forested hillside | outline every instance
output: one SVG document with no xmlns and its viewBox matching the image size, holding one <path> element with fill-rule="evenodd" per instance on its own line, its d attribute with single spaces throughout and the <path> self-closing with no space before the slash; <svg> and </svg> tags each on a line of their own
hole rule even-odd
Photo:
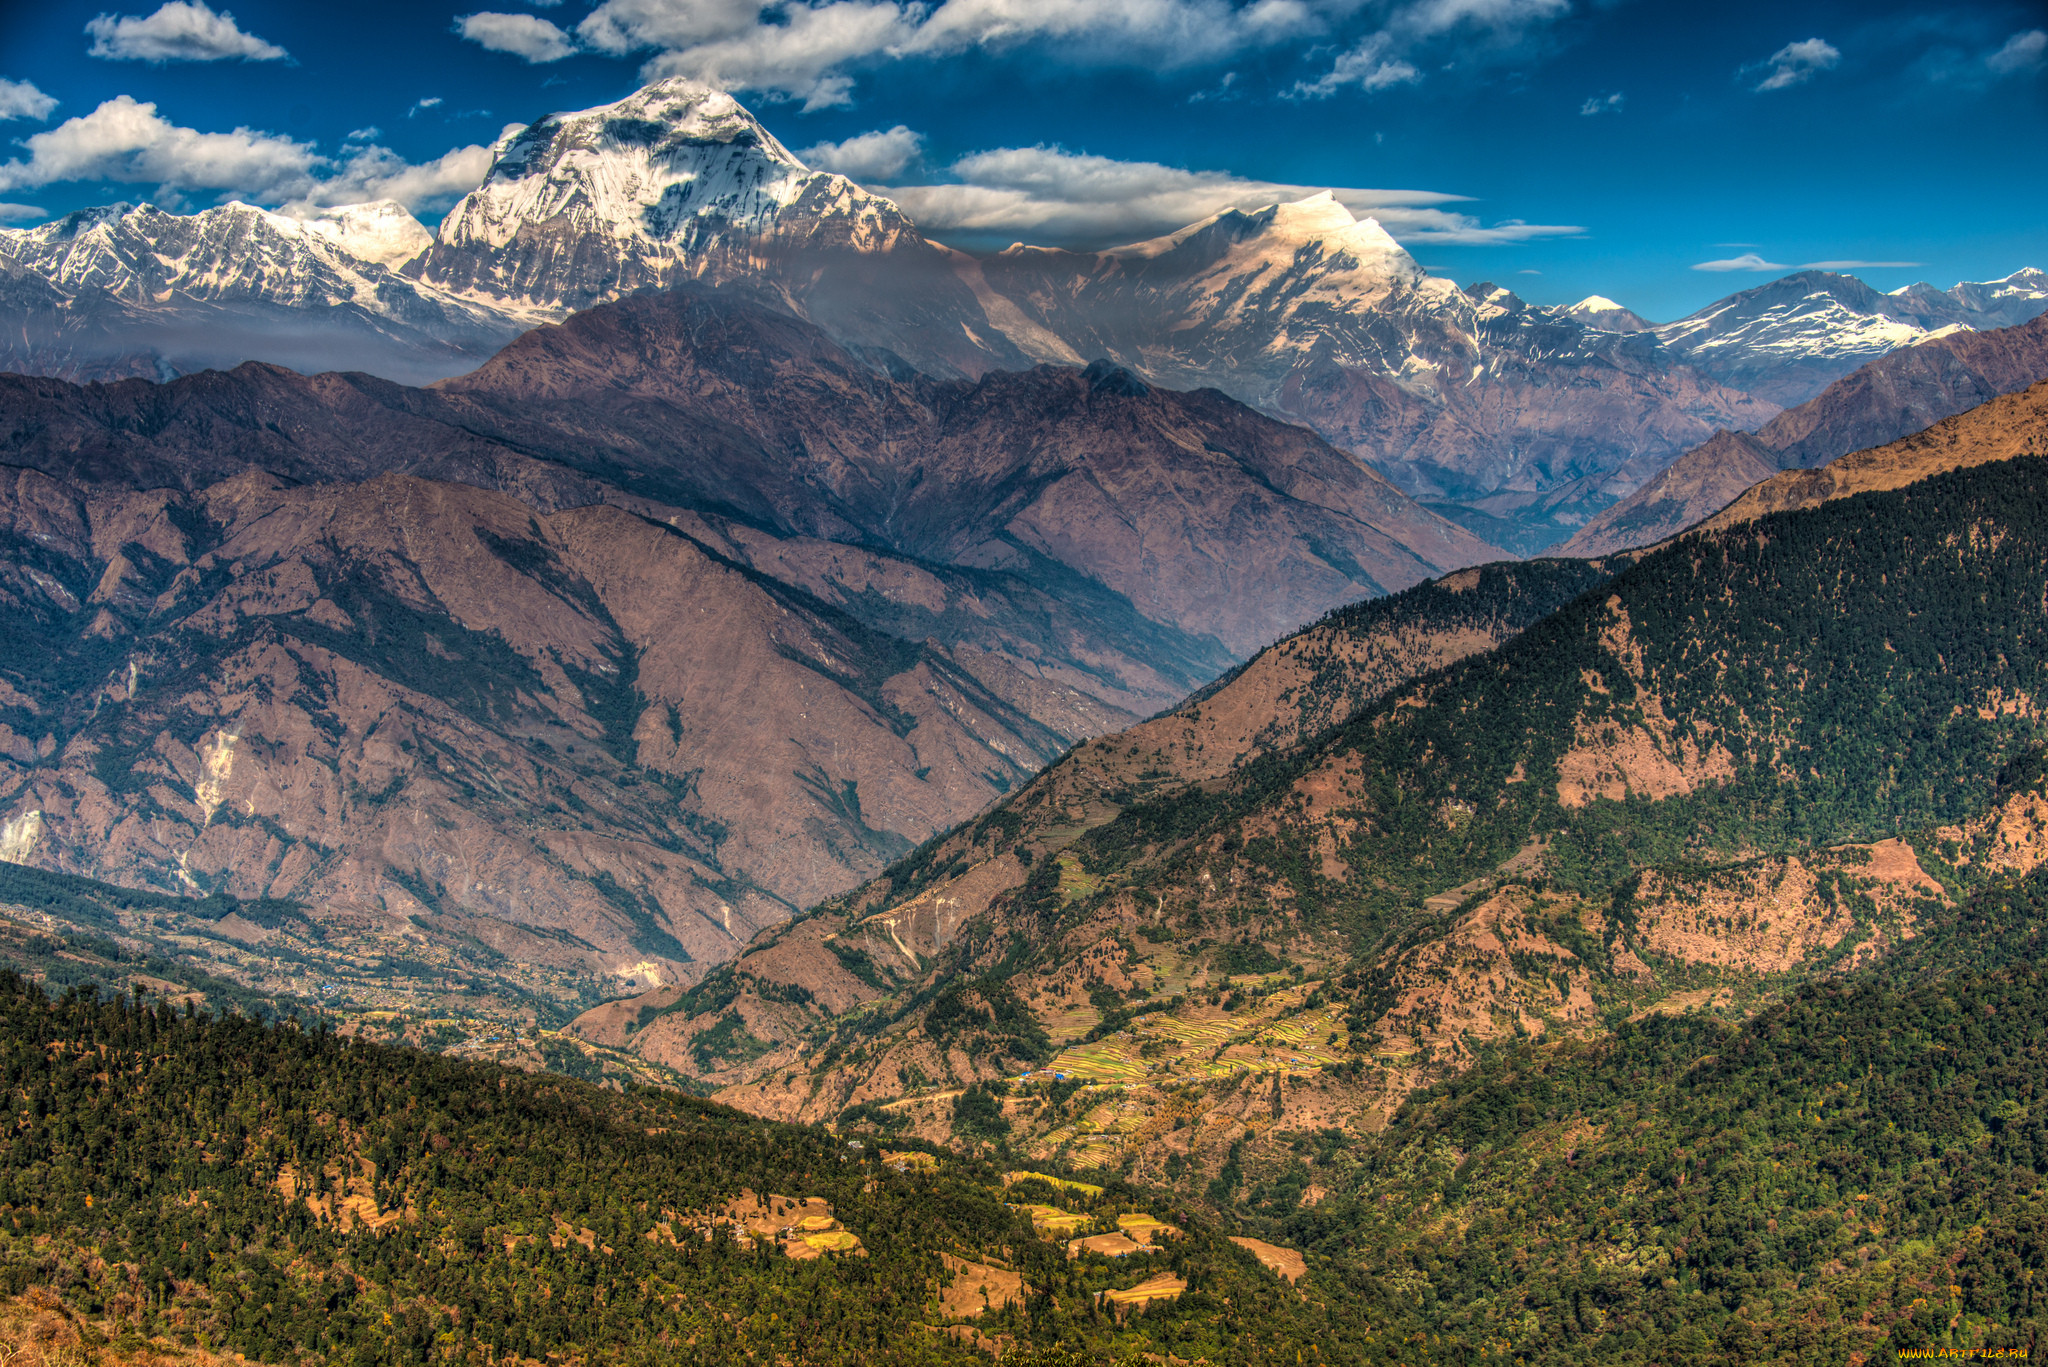
<svg viewBox="0 0 2048 1367">
<path fill-rule="evenodd" d="M 658 1090 L 615 1091 L 140 1000 L 75 989 L 54 1000 L 11 974 L 0 977 L 0 1057 L 7 1121 L 0 1147 L 0 1293 L 56 1294 L 76 1337 L 117 1362 L 188 1346 L 305 1364 L 796 1362 L 823 1364 L 985 1362 L 981 1348 L 1065 1345 L 1082 1362 L 1150 1350 L 1218 1362 L 1381 1362 L 1390 1344 L 1354 1280 L 1319 1259 L 1297 1292 L 1208 1225 L 1182 1222 L 1151 1251 L 1121 1259 L 1067 1255 L 1003 1196 L 1061 1215 L 1070 1234 L 1116 1229 L 1118 1214 L 1170 1212 L 1128 1187 L 1079 1191 L 1035 1181 L 1012 1185 L 983 1164 L 880 1151 Z M 978 1287 L 1002 1280 L 1029 1288 L 984 1310 Z"/>
<path fill-rule="evenodd" d="M 1791 990 L 1883 961 L 1951 913 L 1966 890 L 1929 850 L 1927 831 L 1981 821 L 2003 800 L 1997 780 L 2043 739 L 2038 708 L 2048 656 L 2042 593 L 2048 510 L 2032 459 L 1994 463 L 1695 535 L 1634 564 L 1507 641 L 1394 689 L 1306 745 L 1259 752 L 1225 773 L 1151 796 L 1133 793 L 1084 827 L 1035 788 L 824 916 L 767 936 L 731 973 L 615 1023 L 623 1039 L 679 1016 L 694 1022 L 687 1065 L 740 1080 L 720 1095 L 765 1115 L 850 1119 L 1171 1184 L 1189 1200 L 1277 1217 L 1334 1189 L 1304 1156 L 1384 1125 L 1408 1099 L 1515 1039 L 1598 1038 L 1647 1012 L 1740 1020 Z M 837 975 L 801 976 L 827 955 Z"/>
<path fill-rule="evenodd" d="M 1386 1284 L 1416 1287 L 1429 1333 L 1465 1343 L 1511 1344 L 1522 1361 L 1637 1363 L 1855 1361 L 1933 1347 L 2023 1356 L 2047 1327 L 2048 1127 L 2041 1110 L 2048 1071 L 2048 979 L 2039 966 L 2048 881 L 2041 873 L 1985 889 L 1962 913 L 1886 968 L 1809 986 L 1739 1026 L 1693 1015 L 1628 1022 L 1597 1043 L 1506 1047 L 1460 1079 L 1417 1095 L 1382 1136 L 1352 1156 L 1342 1193 L 1283 1219 L 1281 1236 L 1361 1263 Z"/>
<path fill-rule="evenodd" d="M 1990 819 L 1928 837 L 1943 877 L 1978 889 L 1886 965 L 1810 986 L 1742 1023 L 1651 1014 L 1593 1041 L 1503 1042 L 1461 1078 L 1418 1093 L 1370 1140 L 1345 1142 L 1334 1129 L 1295 1137 L 1296 1166 L 1331 1185 L 1318 1203 L 1218 1227 L 1184 1204 L 1119 1182 L 1099 1188 L 909 1146 L 891 1151 L 651 1089 L 613 1091 L 78 988 L 54 999 L 10 974 L 0 979 L 0 1059 L 9 1119 L 0 1147 L 0 1321 L 32 1331 L 28 1361 L 134 1365 L 225 1352 L 276 1364 L 759 1362 L 858 1363 L 1026 1362 L 1387 1363 L 1659 1364 L 1856 1361 L 1926 1349 L 2027 1350 L 2048 1317 L 2036 1289 L 2048 1257 L 2048 1128 L 2041 1115 L 2048 985 L 2036 963 L 2048 915 L 2048 875 L 2009 873 L 2020 827 L 2038 842 L 2047 805 L 2035 764 Z"/>
</svg>

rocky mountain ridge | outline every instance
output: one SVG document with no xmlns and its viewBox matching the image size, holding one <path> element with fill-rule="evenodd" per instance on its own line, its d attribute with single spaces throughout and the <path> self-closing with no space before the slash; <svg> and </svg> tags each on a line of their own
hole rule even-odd
<svg viewBox="0 0 2048 1367">
<path fill-rule="evenodd" d="M 327 229 L 236 206 L 183 220 L 146 209 L 0 233 L 8 309 L 22 320 L 4 364 L 77 378 L 162 374 L 254 356 L 304 369 L 362 368 L 414 382 L 464 372 L 519 329 L 619 295 L 692 281 L 750 292 L 816 323 L 869 364 L 950 377 L 1107 358 L 1155 385 L 1215 388 L 1312 428 L 1478 533 L 1519 554 L 1555 542 L 1720 428 L 1751 430 L 1870 356 L 1938 328 L 2016 322 L 2048 305 L 2039 271 L 1945 292 L 1919 286 L 1885 297 L 1844 276 L 1792 276 L 1658 329 L 1634 327 L 1617 313 L 1531 307 L 1506 291 L 1433 279 L 1371 220 L 1359 221 L 1327 195 L 1250 212 L 1231 209 L 1162 238 L 1093 254 L 1020 247 L 977 260 L 927 240 L 893 203 L 833 174 L 810 171 L 729 95 L 668 78 L 608 106 L 542 118 L 502 139 L 487 177 L 432 233 L 401 231 L 388 205 L 335 212 Z M 124 295 L 94 282 L 126 271 L 145 285 Z M 153 252 L 181 265 L 167 275 L 146 264 Z M 338 264 L 334 254 L 353 241 L 364 255 Z"/>
<path fill-rule="evenodd" d="M 531 322 L 496 305 L 466 300 L 408 278 L 398 270 L 432 244 L 433 236 L 397 203 L 356 204 L 306 221 L 237 202 L 186 216 L 122 204 L 75 213 L 34 228 L 0 230 L 0 260 L 9 266 L 0 296 L 11 322 L 0 345 L 0 368 L 81 380 L 156 379 L 258 359 L 302 370 L 365 369 L 402 381 L 424 382 L 476 366 Z"/>
<path fill-rule="evenodd" d="M 2048 273 L 2029 267 L 1997 281 L 1962 283 L 1945 292 L 1923 282 L 1883 295 L 1854 277 L 1822 270 L 1803 270 L 1741 292 L 1655 330 L 1664 346 L 1717 380 L 1789 408 L 1802 403 L 1870 360 L 1957 329 L 2005 328 L 2021 324 L 2048 310 Z"/>
</svg>

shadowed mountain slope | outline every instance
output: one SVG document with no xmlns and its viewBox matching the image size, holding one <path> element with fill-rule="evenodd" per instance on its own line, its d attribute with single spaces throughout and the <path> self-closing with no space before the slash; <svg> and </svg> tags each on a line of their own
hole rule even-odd
<svg viewBox="0 0 2048 1367">
<path fill-rule="evenodd" d="M 2003 395 L 1888 445 L 1850 453 L 1815 470 L 1792 470 L 1773 476 L 1751 488 L 1701 525 L 1704 530 L 1731 527 L 1776 512 L 1819 505 L 1865 492 L 1899 489 L 1939 473 L 2048 453 L 2048 379 L 2019 392 Z"/>
<path fill-rule="evenodd" d="M 1267 649 L 1248 664 L 1161 717 L 1076 747 L 998 807 L 925 846 L 843 907 L 829 909 L 751 947 L 726 986 L 683 1002 L 673 990 L 599 1009 L 576 1025 L 588 1038 L 692 1071 L 721 1075 L 717 1055 L 700 1047 L 697 1033 L 718 1028 L 731 986 L 769 998 L 802 994 L 837 1012 L 888 993 L 891 977 L 917 973 L 989 909 L 1015 896 L 1079 837 L 1115 821 L 1125 810 L 1179 799 L 1195 800 L 1250 763 L 1298 748 L 1413 680 L 1469 655 L 1493 648 L 1610 575 L 1612 568 L 1578 561 L 1539 561 L 1486 566 L 1338 612 Z M 786 1021 L 749 1018 L 770 1038 L 787 1040 Z M 656 1009 L 656 1024 L 624 1029 L 642 1004 Z M 850 958 L 843 947 L 857 941 L 862 948 Z"/>
</svg>

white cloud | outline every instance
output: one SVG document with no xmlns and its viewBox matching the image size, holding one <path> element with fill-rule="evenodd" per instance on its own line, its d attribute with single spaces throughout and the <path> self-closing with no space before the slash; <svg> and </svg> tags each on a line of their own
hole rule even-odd
<svg viewBox="0 0 2048 1367">
<path fill-rule="evenodd" d="M 432 109 L 444 103 L 443 97 L 424 97 L 416 101 L 414 105 L 407 110 L 407 117 L 411 118 L 421 112 Z"/>
<path fill-rule="evenodd" d="M 25 118 L 40 121 L 46 119 L 59 102 L 27 81 L 16 81 L 0 78 L 0 121 Z"/>
<path fill-rule="evenodd" d="M 222 189 L 258 196 L 291 193 L 308 184 L 321 160 L 311 144 L 243 127 L 228 133 L 206 133 L 176 126 L 158 115 L 156 106 L 122 95 L 101 104 L 96 110 L 22 141 L 30 157 L 0 165 L 0 190 L 67 181 L 108 181 L 157 185 L 170 196 L 191 190 Z"/>
<path fill-rule="evenodd" d="M 159 64 L 176 61 L 211 61 L 231 59 L 266 61 L 287 59 L 287 50 L 241 30 L 231 13 L 213 11 L 201 0 L 170 0 L 148 17 L 100 15 L 89 22 L 84 30 L 95 39 L 88 55 L 109 60 L 137 60 Z"/>
<path fill-rule="evenodd" d="M 457 18 L 456 30 L 462 37 L 489 50 L 513 54 L 532 64 L 548 63 L 564 59 L 579 51 L 575 40 L 554 23 L 530 14 L 481 12 Z"/>
<path fill-rule="evenodd" d="M 835 0 L 824 5 L 789 5 L 780 24 L 751 23 L 744 30 L 660 53 L 641 68 L 645 76 L 686 75 L 720 87 L 751 89 L 779 97 L 802 99 L 807 110 L 850 103 L 851 78 L 839 70 L 844 64 L 887 51 L 902 42 L 911 32 L 911 20 L 894 4 L 855 0 Z M 598 21 L 622 0 L 612 0 L 578 26 L 583 37 L 604 30 Z M 728 8 L 721 0 L 705 7 Z"/>
<path fill-rule="evenodd" d="M 805 100 L 807 108 L 847 102 L 852 81 L 843 68 L 865 61 L 949 55 L 976 48 L 1001 49 L 1034 43 L 1053 45 L 1072 61 L 1139 61 L 1168 69 L 1220 59 L 1296 37 L 1324 34 L 1332 19 L 1357 10 L 1363 0 L 954 0 L 635 0 L 604 0 L 576 28 L 586 48 L 618 56 L 651 49 L 656 53 L 641 70 L 648 77 L 681 73 L 719 85 Z M 1567 0 L 1510 0 L 1517 4 L 1562 4 Z"/>
<path fill-rule="evenodd" d="M 1422 79 L 1419 69 L 1404 59 L 1391 55 L 1396 45 L 1392 35 L 1381 32 L 1370 35 L 1357 46 L 1339 56 L 1329 71 L 1315 81 L 1298 83 L 1292 94 L 1298 98 L 1325 98 L 1351 86 L 1368 94 L 1401 85 L 1417 83 Z"/>
<path fill-rule="evenodd" d="M 621 56 L 642 48 L 683 49 L 707 42 L 738 37 L 760 24 L 762 0 L 606 0 L 578 25 L 578 36 L 593 49 Z"/>
<path fill-rule="evenodd" d="M 1915 261 L 1835 260 L 1803 263 L 1801 269 L 1838 270 L 1867 269 L 1918 268 L 1926 263 Z"/>
<path fill-rule="evenodd" d="M 1748 252 L 1734 258 L 1708 261 L 1695 264 L 1690 268 L 1697 271 L 1716 272 L 1738 272 L 1748 271 L 1759 272 L 1788 270 L 1792 268 L 1784 263 L 1772 263 L 1755 252 Z"/>
<path fill-rule="evenodd" d="M 961 158 L 949 168 L 958 182 L 883 188 L 928 232 L 1094 245 L 1138 240 L 1184 226 L 1230 207 L 1249 209 L 1305 198 L 1327 189 L 1354 214 L 1369 214 L 1402 240 L 1493 244 L 1580 233 L 1582 228 L 1506 221 L 1487 226 L 1473 216 L 1442 208 L 1463 197 L 1435 192 L 1301 185 L 1253 180 L 1222 172 L 1190 171 L 1150 162 L 1128 162 L 1041 146 L 990 150 Z"/>
<path fill-rule="evenodd" d="M 2013 34 L 2000 48 L 1985 58 L 1985 64 L 1994 74 L 2002 76 L 2039 68 L 2048 54 L 2048 31 L 2033 29 Z"/>
<path fill-rule="evenodd" d="M 1626 96 L 1621 92 L 1614 92 L 1607 95 L 1590 97 L 1583 103 L 1579 112 L 1583 116 L 1591 117 L 1606 113 L 1620 113 L 1624 109 Z"/>
<path fill-rule="evenodd" d="M 364 128 L 353 130 L 346 135 L 345 142 L 364 142 L 371 141 L 381 136 L 381 129 L 373 125 Z"/>
<path fill-rule="evenodd" d="M 1326 98 L 1352 86 L 1367 93 L 1419 82 L 1423 74 L 1412 59 L 1420 48 L 1447 39 L 1457 39 L 1460 59 L 1467 60 L 1487 50 L 1513 50 L 1533 31 L 1570 13 L 1572 0 L 1411 0 L 1390 10 L 1383 26 L 1337 57 L 1330 70 L 1316 80 L 1298 83 L 1292 93 L 1298 98 Z"/>
<path fill-rule="evenodd" d="M 1320 34 L 1327 26 L 1326 11 L 1353 8 L 1301 0 L 1258 0 L 1242 7 L 1217 0 L 1044 0 L 946 0 L 916 29 L 909 51 L 947 53 L 978 47 L 996 48 L 1033 41 L 1048 41 L 1068 46 L 1078 55 L 1119 60 L 1140 58 L 1174 66 L 1221 58 L 1305 34 Z"/>
<path fill-rule="evenodd" d="M 1804 83 L 1818 73 L 1835 68 L 1841 60 L 1841 52 L 1827 42 L 1817 37 L 1787 44 L 1764 62 L 1745 69 L 1750 75 L 1767 68 L 1769 73 L 1753 88 L 1759 93 L 1789 88 Z"/>
<path fill-rule="evenodd" d="M 94 111 L 22 140 L 28 156 L 0 164 L 0 191 L 65 182 L 109 182 L 153 186 L 156 198 L 170 206 L 180 206 L 189 195 L 208 194 L 219 202 L 235 199 L 271 204 L 332 205 L 384 198 L 396 199 L 410 207 L 453 198 L 479 184 L 492 159 L 488 147 L 461 147 L 417 166 L 382 146 L 355 146 L 341 163 L 320 154 L 314 144 L 244 127 L 222 134 L 177 126 L 161 116 L 154 105 L 123 95 L 103 103 Z"/>
<path fill-rule="evenodd" d="M 309 192 L 283 205 L 284 211 L 302 215 L 324 208 L 390 198 L 415 211 L 423 207 L 444 208 L 480 184 L 494 159 L 490 147 L 472 145 L 453 149 L 434 160 L 414 165 L 389 149 L 379 146 L 358 149 L 329 177 L 317 183 Z"/>
<path fill-rule="evenodd" d="M 0 221 L 16 222 L 31 221 L 47 217 L 47 212 L 39 207 L 25 204 L 0 202 Z"/>
<path fill-rule="evenodd" d="M 865 133 L 839 142 L 822 142 L 799 151 L 798 156 L 812 167 L 838 173 L 860 183 L 885 181 L 900 175 L 921 157 L 924 137 L 901 124 L 892 128 Z"/>
<path fill-rule="evenodd" d="M 1463 28 L 1481 32 L 1512 33 L 1563 17 L 1570 11 L 1570 0 L 1417 0 L 1396 13 L 1389 27 L 1422 36 L 1444 33 Z"/>
</svg>

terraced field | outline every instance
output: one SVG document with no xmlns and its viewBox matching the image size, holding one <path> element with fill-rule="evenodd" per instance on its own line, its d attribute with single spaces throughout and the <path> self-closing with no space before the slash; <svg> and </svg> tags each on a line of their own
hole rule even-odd
<svg viewBox="0 0 2048 1367">
<path fill-rule="evenodd" d="M 1068 1045 L 1047 1067 L 1030 1075 L 1078 1078 L 1091 1083 L 1171 1082 L 1181 1078 L 1216 1078 L 1245 1070 L 1329 1067 L 1340 1059 L 1344 1032 L 1337 1015 L 1325 1006 L 1304 1012 L 1299 1008 L 1318 985 L 1312 982 L 1292 986 L 1227 1013 L 1213 1006 L 1184 1007 L 1175 1012 L 1157 1012 L 1136 1018 L 1127 1029 L 1092 1043 Z M 1069 1011 L 1051 1022 L 1056 1038 L 1079 1023 L 1082 1011 Z"/>
<path fill-rule="evenodd" d="M 1077 858 L 1062 854 L 1057 861 L 1060 872 L 1059 886 L 1062 897 L 1069 902 L 1093 895 L 1099 888 L 1099 879 L 1085 872 Z"/>
<path fill-rule="evenodd" d="M 1339 1014 L 1315 998 L 1319 983 L 1276 974 L 1201 984 L 1195 1001 L 1137 1016 L 1124 1029 L 1096 1041 L 1069 1044 L 1047 1065 L 1017 1078 L 1027 1089 L 1080 1083 L 1089 1102 L 1042 1134 L 1016 1137 L 1034 1158 L 1080 1170 L 1115 1168 L 1125 1160 L 1149 1124 L 1156 1131 L 1189 1119 L 1170 1095 L 1183 1082 L 1206 1082 L 1245 1074 L 1310 1073 L 1345 1062 L 1347 1034 Z M 1084 1021 L 1101 1019 L 1093 1009 L 1074 1009 L 1048 1021 L 1056 1037 L 1072 1038 Z M 1224 1010 L 1216 1000 L 1231 1000 L 1235 1010 Z"/>
</svg>

